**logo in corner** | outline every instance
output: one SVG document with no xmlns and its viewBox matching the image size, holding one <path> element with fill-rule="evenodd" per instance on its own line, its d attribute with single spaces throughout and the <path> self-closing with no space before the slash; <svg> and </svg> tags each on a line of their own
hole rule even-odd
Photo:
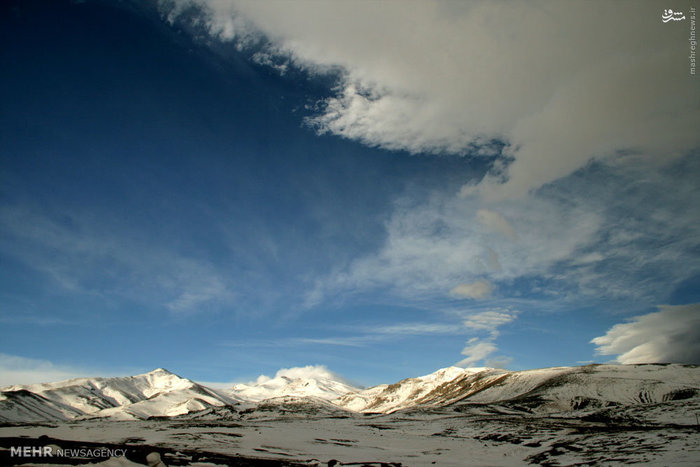
<svg viewBox="0 0 700 467">
<path fill-rule="evenodd" d="M 684 12 L 675 12 L 671 9 L 665 9 L 661 17 L 663 23 L 667 23 L 670 21 L 681 21 L 686 19 L 686 18 L 683 13 Z"/>
</svg>

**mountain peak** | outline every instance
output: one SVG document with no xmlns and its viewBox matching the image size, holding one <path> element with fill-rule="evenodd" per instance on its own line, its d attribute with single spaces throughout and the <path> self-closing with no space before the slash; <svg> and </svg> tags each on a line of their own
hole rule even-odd
<svg viewBox="0 0 700 467">
<path fill-rule="evenodd" d="M 159 367 L 147 373 L 147 374 L 152 375 L 166 375 L 179 376 L 172 372 L 164 368 L 160 367 Z"/>
</svg>

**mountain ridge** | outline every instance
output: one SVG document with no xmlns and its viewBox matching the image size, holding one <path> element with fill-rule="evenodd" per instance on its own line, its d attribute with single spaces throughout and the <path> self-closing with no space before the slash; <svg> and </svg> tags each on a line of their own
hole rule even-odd
<svg viewBox="0 0 700 467">
<path fill-rule="evenodd" d="M 120 419 L 147 418 L 154 415 L 175 415 L 212 406 L 232 405 L 241 402 L 238 399 L 179 376 L 161 367 L 149 372 L 132 376 L 105 378 L 75 378 L 57 382 L 10 386 L 1 388 L 0 399 L 0 421 L 30 421 L 65 420 L 90 417 L 107 417 Z"/>
<path fill-rule="evenodd" d="M 77 378 L 58 382 L 8 386 L 0 389 L 0 421 L 12 423 L 31 423 L 92 418 L 107 418 L 119 420 L 171 417 L 222 410 L 240 414 L 254 410 L 311 413 L 336 410 L 359 413 L 391 413 L 397 411 L 452 406 L 496 404 L 533 412 L 550 412 L 592 409 L 617 405 L 647 404 L 700 397 L 700 368 L 694 365 L 666 364 L 613 365 L 597 364 L 577 367 L 557 367 L 519 371 L 512 371 L 490 368 L 469 368 L 447 367 L 430 374 L 363 389 L 353 387 L 330 372 L 311 374 L 289 370 L 272 378 L 263 378 L 254 383 L 238 384 L 226 390 L 216 390 L 161 368 L 139 375 L 109 378 Z"/>
</svg>

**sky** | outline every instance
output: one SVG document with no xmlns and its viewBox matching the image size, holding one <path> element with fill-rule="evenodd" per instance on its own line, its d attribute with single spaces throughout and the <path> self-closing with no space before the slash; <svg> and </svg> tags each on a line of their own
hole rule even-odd
<svg viewBox="0 0 700 467">
<path fill-rule="evenodd" d="M 76 377 L 138 374 L 161 366 L 190 379 L 219 383 L 251 381 L 284 368 L 299 373 L 331 372 L 364 387 L 426 374 L 451 365 L 524 369 L 593 363 L 700 362 L 700 80 L 693 74 L 695 21 L 690 2 L 602 1 L 422 1 L 55 0 L 10 0 L 0 10 L 0 386 Z M 663 22 L 664 7 L 684 14 L 685 18 Z"/>
</svg>

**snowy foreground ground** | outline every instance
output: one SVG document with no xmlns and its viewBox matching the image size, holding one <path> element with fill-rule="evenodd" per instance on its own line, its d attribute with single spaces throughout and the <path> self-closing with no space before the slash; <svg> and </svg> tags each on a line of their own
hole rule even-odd
<svg viewBox="0 0 700 467">
<path fill-rule="evenodd" d="M 166 465 L 326 465 L 335 458 L 343 464 L 376 465 L 380 463 L 409 466 L 434 465 L 460 466 L 469 465 L 521 465 L 529 463 L 554 465 L 628 463 L 647 463 L 657 465 L 698 465 L 700 461 L 700 430 L 695 424 L 694 413 L 700 412 L 699 403 L 677 402 L 618 410 L 599 411 L 577 417 L 555 416 L 540 417 L 525 415 L 498 407 L 464 406 L 458 411 L 446 409 L 422 410 L 384 415 L 342 415 L 318 416 L 298 412 L 283 414 L 276 411 L 253 414 L 241 420 L 84 421 L 42 426 L 1 427 L 0 434 L 7 450 L 10 445 L 26 445 L 44 435 L 57 440 L 51 442 L 60 445 L 62 439 L 83 441 L 70 446 L 102 447 L 114 444 L 128 449 L 127 458 L 108 461 L 105 465 L 132 465 L 131 461 L 145 464 L 145 455 L 158 450 Z M 284 462 L 254 462 L 251 458 L 276 459 Z M 2 463 L 24 462 L 3 456 Z"/>
<path fill-rule="evenodd" d="M 6 421 L 0 427 L 0 465 L 53 465 L 57 464 L 142 465 L 156 465 L 158 455 L 165 465 L 230 465 L 255 466 L 302 465 L 392 465 L 413 466 L 436 465 L 454 466 L 479 465 L 609 465 L 613 464 L 700 465 L 700 428 L 696 418 L 700 413 L 696 367 L 646 367 L 618 369 L 610 367 L 539 370 L 535 373 L 484 373 L 480 375 L 445 375 L 444 381 L 416 378 L 362 392 L 332 403 L 314 397 L 282 396 L 252 404 L 222 405 L 178 415 L 126 420 L 106 417 L 24 423 Z M 100 449 L 124 449 L 126 456 L 85 455 L 81 457 L 19 457 L 11 452 L 14 446 L 52 446 L 64 449 L 83 449 L 100 454 Z M 340 405 L 357 404 L 360 399 L 367 405 L 388 404 L 393 397 L 408 406 L 386 413 L 350 411 Z M 439 395 L 444 403 L 412 405 L 405 398 L 415 394 L 424 402 L 426 384 L 432 401 Z M 457 386 L 462 392 L 474 391 L 470 397 L 453 400 Z"/>
</svg>

